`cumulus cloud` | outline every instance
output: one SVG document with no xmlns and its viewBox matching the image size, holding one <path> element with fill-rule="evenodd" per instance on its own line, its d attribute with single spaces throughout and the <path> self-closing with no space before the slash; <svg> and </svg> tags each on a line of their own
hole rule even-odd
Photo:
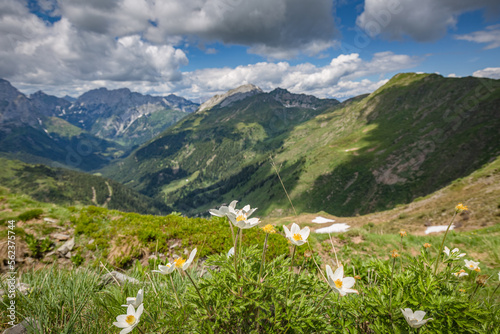
<svg viewBox="0 0 500 334">
<path fill-rule="evenodd" d="M 500 79 L 500 67 L 492 68 L 494 67 L 490 67 L 481 70 L 475 71 L 473 74 L 473 76 L 478 77 L 483 77 L 495 79 Z"/>
<path fill-rule="evenodd" d="M 67 84 L 77 80 L 146 81 L 155 82 L 163 80 L 172 81 L 181 79 L 180 67 L 189 63 L 186 54 L 180 49 L 168 44 L 154 44 L 144 39 L 138 34 L 126 34 L 122 36 L 111 34 L 99 34 L 94 31 L 80 29 L 64 16 L 50 25 L 30 12 L 28 8 L 15 1 L 6 1 L 1 4 L 0 29 L 1 33 L 0 38 L 0 76 L 18 82 L 28 82 L 34 84 Z"/>
<path fill-rule="evenodd" d="M 454 28 L 457 22 L 459 15 L 466 12 L 482 9 L 487 10 L 489 14 L 494 13 L 498 13 L 500 9 L 500 2 L 497 0 L 478 0 L 474 1 L 466 0 L 423 0 L 419 1 L 407 0 L 365 0 L 364 10 L 357 18 L 357 25 L 364 29 L 370 36 L 374 37 L 380 35 L 390 39 L 401 39 L 406 35 L 418 41 L 430 41 L 435 40 L 443 36 L 449 28 Z"/>
<path fill-rule="evenodd" d="M 78 29 L 101 34 L 112 34 L 121 36 L 127 34 L 141 34 L 153 43 L 163 43 L 167 41 L 176 44 L 186 38 L 208 43 L 218 41 L 228 44 L 238 44 L 250 47 L 250 52 L 276 58 L 289 58 L 301 53 L 316 54 L 332 46 L 332 40 L 337 36 L 332 11 L 333 2 L 329 0 L 255 0 L 251 1 L 237 0 L 194 0 L 190 1 L 180 0 L 159 1 L 143 0 L 94 0 L 90 1 L 66 0 L 60 2 L 63 15 Z"/>
<path fill-rule="evenodd" d="M 487 44 L 484 49 L 492 49 L 500 47 L 500 25 L 495 25 L 493 26 L 487 26 L 486 30 L 473 32 L 469 34 L 460 35 L 456 35 L 455 38 L 459 40 L 464 40 L 479 43 L 483 43 Z"/>
<path fill-rule="evenodd" d="M 219 94 L 243 84 L 253 83 L 264 90 L 271 90 L 277 87 L 285 88 L 292 92 L 310 94 L 320 97 L 335 97 L 341 99 L 373 91 L 385 83 L 388 79 L 381 79 L 374 82 L 367 79 L 355 81 L 360 78 L 373 75 L 382 75 L 395 72 L 416 66 L 422 59 L 405 55 L 398 55 L 391 52 L 376 53 L 371 60 L 366 61 L 360 58 L 359 54 L 340 55 L 332 60 L 328 65 L 318 67 L 309 63 L 305 63 L 292 66 L 287 62 L 263 62 L 255 64 L 238 66 L 234 68 L 218 68 L 202 69 L 186 73 L 177 88 L 182 95 L 188 95 L 199 92 L 214 94 Z"/>
</svg>

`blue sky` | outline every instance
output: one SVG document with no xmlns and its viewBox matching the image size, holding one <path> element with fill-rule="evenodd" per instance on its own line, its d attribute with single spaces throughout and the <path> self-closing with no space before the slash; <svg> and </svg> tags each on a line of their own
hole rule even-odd
<svg viewBox="0 0 500 334">
<path fill-rule="evenodd" d="M 500 79 L 500 2 L 496 0 L 338 0 L 189 0 L 1 0 L 0 5 L 0 75 L 25 93 L 42 90 L 49 94 L 78 96 L 88 90 L 104 86 L 110 89 L 127 87 L 135 91 L 157 95 L 176 94 L 199 102 L 243 84 L 252 83 L 267 91 L 280 87 L 293 92 L 342 99 L 374 91 L 398 72 L 437 72 L 444 76 L 480 76 Z"/>
</svg>

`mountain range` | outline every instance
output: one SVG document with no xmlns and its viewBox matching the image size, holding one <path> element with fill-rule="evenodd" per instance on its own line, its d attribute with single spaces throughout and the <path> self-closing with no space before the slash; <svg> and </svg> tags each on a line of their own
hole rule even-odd
<svg viewBox="0 0 500 334">
<path fill-rule="evenodd" d="M 127 153 L 133 148 L 151 139 L 182 118 L 198 108 L 198 104 L 174 95 L 164 97 L 158 96 L 144 95 L 125 89 L 109 90 L 102 88 L 89 91 L 74 99 L 51 96 L 39 91 L 28 96 L 20 92 L 7 81 L 0 78 L 0 150 L 4 156 L 18 159 L 28 162 L 38 162 L 88 171 L 104 167 L 112 160 Z"/>
<path fill-rule="evenodd" d="M 99 173 L 177 211 L 192 215 L 206 214 L 209 209 L 236 199 L 257 206 L 261 215 L 276 216 L 288 215 L 294 210 L 301 212 L 325 212 L 338 216 L 351 216 L 393 208 L 434 192 L 467 175 L 496 159 L 500 154 L 500 80 L 473 77 L 447 78 L 434 74 L 403 73 L 395 76 L 376 91 L 341 102 L 334 99 L 320 99 L 310 95 L 296 94 L 280 88 L 267 93 L 250 83 L 211 98 L 200 106 L 176 96 L 156 97 L 134 93 L 127 89 L 109 90 L 103 88 L 87 92 L 73 101 L 69 98 L 61 99 L 38 92 L 27 97 L 5 81 L 0 81 L 0 149 L 6 157 L 47 164 L 57 162 L 61 165 Z M 293 210 L 282 187 L 283 182 L 294 205 Z"/>
<path fill-rule="evenodd" d="M 262 215 L 278 215 L 290 213 L 291 209 L 274 166 L 277 170 L 298 212 L 317 212 L 322 210 L 340 216 L 362 214 L 394 207 L 435 191 L 455 180 L 465 176 L 496 158 L 500 153 L 500 80 L 477 78 L 444 78 L 440 75 L 407 73 L 397 75 L 375 92 L 342 102 L 296 94 L 280 89 L 265 93 L 256 88 L 243 90 L 246 96 L 226 104 L 221 98 L 183 119 L 150 142 L 146 143 L 124 159 L 103 168 L 103 174 L 149 196 L 163 198 L 177 210 L 195 215 L 234 199 L 257 206 Z"/>
</svg>

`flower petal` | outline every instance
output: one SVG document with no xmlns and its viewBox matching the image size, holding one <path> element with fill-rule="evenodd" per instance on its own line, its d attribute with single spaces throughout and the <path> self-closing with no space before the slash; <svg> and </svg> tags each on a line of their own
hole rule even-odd
<svg viewBox="0 0 500 334">
<path fill-rule="evenodd" d="M 127 322 L 126 324 L 125 320 L 124 322 L 113 322 L 113 325 L 119 328 L 125 328 L 129 326 Z"/>
<path fill-rule="evenodd" d="M 300 227 L 295 223 L 293 223 L 291 227 L 291 232 L 292 236 L 295 234 L 300 234 Z"/>
<path fill-rule="evenodd" d="M 347 293 L 354 293 L 359 294 L 358 290 L 346 288 L 343 287 L 342 290 Z"/>
<path fill-rule="evenodd" d="M 333 276 L 333 272 L 330 266 L 328 265 L 325 266 L 328 279 L 332 278 Z"/>
<path fill-rule="evenodd" d="M 343 283 L 342 286 L 347 289 L 351 288 L 355 283 L 355 279 L 352 277 L 346 277 L 343 279 Z"/>
<path fill-rule="evenodd" d="M 143 289 L 140 289 L 138 292 L 135 303 L 135 305 L 139 305 L 143 303 L 144 292 Z"/>
<path fill-rule="evenodd" d="M 289 229 L 284 225 L 283 224 L 284 233 L 285 231 L 285 235 L 288 239 L 291 235 L 291 233 Z"/>
<path fill-rule="evenodd" d="M 344 269 L 342 265 L 337 268 L 332 277 L 332 280 L 335 281 L 338 279 L 342 280 L 343 278 L 344 273 Z"/>
<path fill-rule="evenodd" d="M 310 231 L 309 226 L 308 228 L 307 226 L 303 228 L 300 233 L 302 237 L 303 240 L 305 241 L 308 237 L 310 235 Z"/>
<path fill-rule="evenodd" d="M 418 310 L 414 312 L 414 315 L 413 315 L 416 320 L 420 322 L 421 321 L 422 321 L 426 313 L 426 312 Z"/>
<path fill-rule="evenodd" d="M 144 309 L 143 304 L 140 304 L 138 308 L 137 309 L 135 316 L 136 320 L 136 323 L 139 322 L 139 321 Z"/>
</svg>

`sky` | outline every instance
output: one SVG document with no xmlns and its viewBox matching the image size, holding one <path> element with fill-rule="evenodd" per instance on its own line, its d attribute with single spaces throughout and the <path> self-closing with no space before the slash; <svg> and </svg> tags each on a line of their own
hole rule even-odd
<svg viewBox="0 0 500 334">
<path fill-rule="evenodd" d="M 176 94 L 200 103 L 212 96 L 248 83 L 255 84 L 267 92 L 279 87 L 295 93 L 311 94 L 318 97 L 344 99 L 376 90 L 399 72 L 417 72 L 436 73 L 451 77 L 475 76 L 500 79 L 500 1 L 492 0 L 188 0 L 0 0 L 0 77 L 10 81 L 15 87 L 28 94 L 40 90 L 52 95 L 77 97 L 88 90 L 103 87 L 114 89 L 125 87 L 144 94 L 159 95 Z"/>
</svg>

